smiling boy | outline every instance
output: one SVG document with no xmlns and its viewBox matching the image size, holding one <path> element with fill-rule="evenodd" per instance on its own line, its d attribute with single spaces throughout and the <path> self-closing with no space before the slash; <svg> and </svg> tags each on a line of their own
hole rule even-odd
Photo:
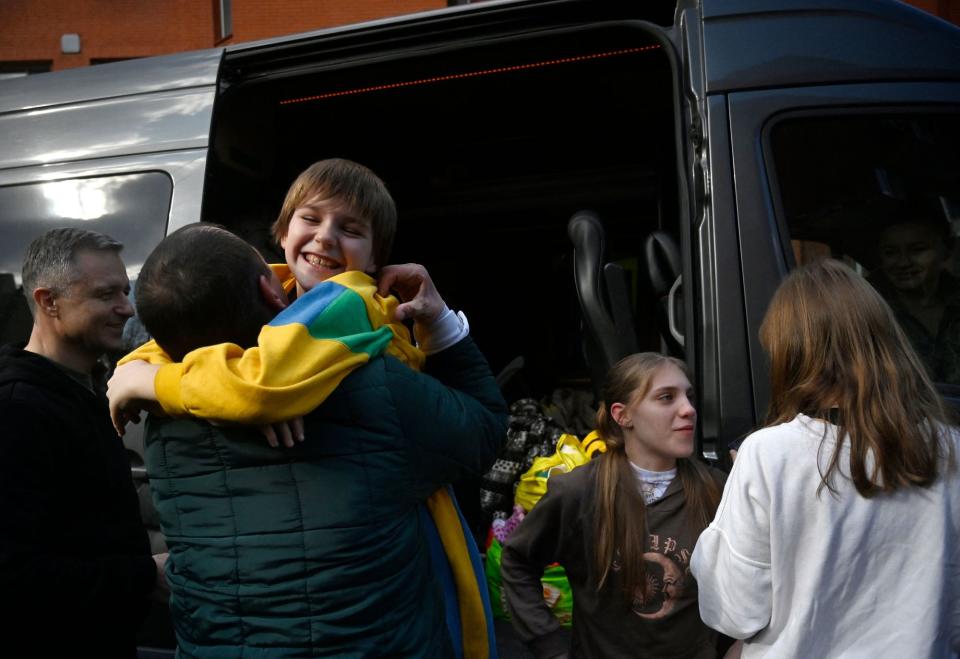
<svg viewBox="0 0 960 659">
<path fill-rule="evenodd" d="M 890 305 L 901 327 L 927 367 L 929 374 L 938 382 L 960 384 L 960 294 L 957 280 L 949 271 L 947 267 L 953 240 L 947 220 L 922 205 L 896 205 L 887 217 L 881 217 L 881 227 L 876 244 L 877 270 L 871 273 L 870 281 Z"/>
<path fill-rule="evenodd" d="M 372 275 L 387 262 L 394 238 L 397 218 L 395 205 L 381 180 L 366 168 L 356 163 L 338 159 L 317 162 L 302 173 L 290 188 L 278 217 L 272 227 L 273 236 L 283 250 L 287 266 L 296 280 L 297 295 L 301 295 L 326 279 L 346 271 L 357 271 Z"/>
</svg>

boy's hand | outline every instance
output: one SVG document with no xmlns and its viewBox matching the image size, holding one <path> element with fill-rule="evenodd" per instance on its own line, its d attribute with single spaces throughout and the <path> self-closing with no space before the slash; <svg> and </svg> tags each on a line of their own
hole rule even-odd
<svg viewBox="0 0 960 659">
<path fill-rule="evenodd" d="M 383 296 L 388 295 L 392 289 L 397 293 L 402 303 L 396 308 L 395 319 L 400 321 L 411 318 L 417 323 L 428 324 L 440 316 L 447 307 L 436 289 L 429 274 L 424 266 L 410 263 L 383 267 L 381 271 L 378 288 L 378 293 Z"/>
<path fill-rule="evenodd" d="M 262 298 L 267 305 L 274 311 L 278 313 L 284 309 L 289 305 L 287 298 L 283 291 L 282 286 L 275 274 L 271 273 L 269 278 L 265 275 L 260 275 L 258 282 L 258 287 Z"/>
<path fill-rule="evenodd" d="M 269 445 L 274 448 L 278 448 L 281 442 L 288 448 L 292 448 L 295 444 L 294 440 L 300 442 L 304 442 L 304 429 L 302 417 L 296 417 L 287 421 L 283 421 L 272 424 L 261 425 L 259 429 L 266 439 Z"/>
<path fill-rule="evenodd" d="M 154 385 L 154 379 L 161 366 L 138 360 L 134 360 L 118 367 L 108 382 L 107 395 L 111 418 L 117 433 L 122 437 L 125 433 L 125 427 L 128 422 L 139 423 L 141 411 L 147 402 L 157 401 Z"/>
<path fill-rule="evenodd" d="M 743 647 L 744 641 L 742 640 L 737 640 L 734 644 L 730 646 L 725 654 L 723 659 L 740 659 Z"/>
<path fill-rule="evenodd" d="M 152 599 L 161 603 L 167 603 L 170 595 L 169 586 L 165 576 L 165 567 L 169 554 L 166 553 L 152 555 L 156 568 L 156 578 L 154 588 L 151 594 Z"/>
</svg>

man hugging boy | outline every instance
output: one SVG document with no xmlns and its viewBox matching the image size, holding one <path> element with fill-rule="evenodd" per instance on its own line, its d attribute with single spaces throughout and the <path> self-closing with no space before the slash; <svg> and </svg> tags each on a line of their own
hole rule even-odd
<svg viewBox="0 0 960 659">
<path fill-rule="evenodd" d="M 170 548 L 171 606 L 182 652 L 205 657 L 238 645 L 291 656 L 315 650 L 389 656 L 494 656 L 495 648 L 478 553 L 445 484 L 464 475 L 482 473 L 492 462 L 505 431 L 506 409 L 486 363 L 468 335 L 466 319 L 446 308 L 423 267 L 413 265 L 384 267 L 395 231 L 396 211 L 383 183 L 369 170 L 347 160 L 327 160 L 312 165 L 292 184 L 273 230 L 288 262 L 270 270 L 252 247 L 223 230 L 203 224 L 183 228 L 163 241 L 144 266 L 136 287 L 139 316 L 155 339 L 125 358 L 111 382 L 111 409 L 119 426 L 135 416 L 140 400 L 156 400 L 170 418 L 150 417 L 146 453 L 155 498 Z M 248 424 L 270 424 L 305 415 L 301 442 L 282 452 L 270 450 L 249 431 L 178 418 L 187 416 Z M 414 346 L 400 320 L 412 317 L 420 348 Z M 272 320 L 274 312 L 285 305 L 285 293 L 297 299 Z M 408 301 L 380 295 L 393 287 Z M 370 275 L 381 271 L 380 289 Z"/>
</svg>

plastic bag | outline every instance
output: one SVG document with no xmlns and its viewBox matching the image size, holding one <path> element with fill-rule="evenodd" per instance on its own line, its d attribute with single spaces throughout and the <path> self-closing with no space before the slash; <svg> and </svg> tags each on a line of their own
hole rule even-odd
<svg viewBox="0 0 960 659">
<path fill-rule="evenodd" d="M 520 399 L 511 405 L 506 441 L 492 468 L 482 477 L 480 492 L 480 506 L 485 524 L 497 519 L 505 520 L 510 516 L 514 505 L 514 496 L 520 475 L 529 469 L 535 459 L 553 454 L 559 437 L 565 432 L 558 422 L 545 415 L 541 403 L 532 399 Z"/>
<path fill-rule="evenodd" d="M 521 476 L 515 495 L 515 503 L 520 506 L 528 513 L 546 492 L 548 479 L 555 473 L 564 473 L 589 462 L 590 458 L 584 450 L 578 438 L 569 434 L 564 434 L 558 440 L 555 454 L 535 459 L 530 469 Z"/>
<path fill-rule="evenodd" d="M 599 434 L 598 430 L 593 430 L 582 440 L 581 444 L 582 448 L 589 458 L 592 459 L 599 453 L 604 453 L 607 449 L 605 442 Z"/>
<path fill-rule="evenodd" d="M 565 473 L 587 463 L 596 453 L 606 451 L 606 447 L 595 431 L 588 435 L 583 445 L 575 435 L 564 434 L 559 437 L 553 454 L 535 459 L 531 467 L 520 478 L 515 496 L 515 510 L 509 521 L 515 518 L 523 519 L 523 512 L 529 512 L 546 492 L 548 479 L 556 473 Z M 563 626 L 570 626 L 572 622 L 573 596 L 564 568 L 557 563 L 545 568 L 541 581 L 545 602 Z M 487 548 L 485 569 L 494 618 L 509 619 L 505 596 L 502 588 L 501 565 L 502 544 L 496 536 Z M 589 441 L 589 452 L 583 449 Z M 506 539 L 506 534 L 497 534 Z"/>
<path fill-rule="evenodd" d="M 559 565 L 555 564 L 545 568 L 541 581 L 545 601 L 550 609 L 560 622 L 562 626 L 569 627 L 572 623 L 573 597 L 564 569 Z M 495 618 L 509 621 L 509 614 L 502 585 L 501 570 L 501 565 L 502 544 L 494 538 L 487 550 L 485 570 L 489 590 L 492 611 Z"/>
</svg>

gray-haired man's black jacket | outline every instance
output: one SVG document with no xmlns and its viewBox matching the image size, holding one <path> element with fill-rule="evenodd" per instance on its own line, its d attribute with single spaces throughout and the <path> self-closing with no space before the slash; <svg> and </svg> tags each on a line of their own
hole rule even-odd
<svg viewBox="0 0 960 659">
<path fill-rule="evenodd" d="M 111 426 L 106 400 L 82 385 L 59 366 L 41 356 L 8 345 L 0 350 L 0 640 L 0 654 L 11 657 L 56 656 L 135 657 L 135 633 L 149 606 L 147 597 L 154 585 L 156 573 L 122 442 Z"/>
</svg>

